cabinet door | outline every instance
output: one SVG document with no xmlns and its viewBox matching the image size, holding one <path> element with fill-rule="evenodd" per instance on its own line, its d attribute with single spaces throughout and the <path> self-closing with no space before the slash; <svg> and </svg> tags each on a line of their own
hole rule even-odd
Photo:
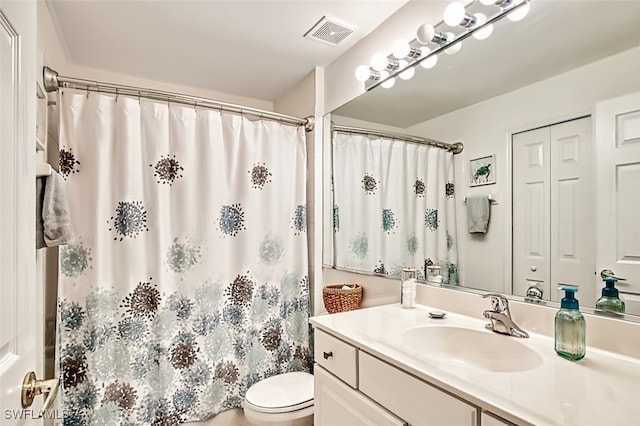
<svg viewBox="0 0 640 426">
<path fill-rule="evenodd" d="M 477 422 L 477 411 L 475 407 L 436 388 L 360 350 L 359 355 L 359 388 L 361 392 L 413 425 L 428 426 L 475 426 Z"/>
<path fill-rule="evenodd" d="M 316 364 L 314 370 L 314 426 L 360 426 L 369 425 L 374 426 L 395 425 L 399 426 L 407 424 L 356 391 L 350 388 L 321 367 Z"/>
<path fill-rule="evenodd" d="M 483 411 L 481 414 L 481 426 L 514 426 L 514 424 L 498 417 L 491 413 Z"/>
</svg>

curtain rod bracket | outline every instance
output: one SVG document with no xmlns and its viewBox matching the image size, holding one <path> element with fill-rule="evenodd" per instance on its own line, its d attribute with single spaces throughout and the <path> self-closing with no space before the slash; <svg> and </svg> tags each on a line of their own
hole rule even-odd
<svg viewBox="0 0 640 426">
<path fill-rule="evenodd" d="M 305 130 L 306 132 L 310 132 L 314 130 L 315 124 L 315 117 L 313 116 L 309 116 L 305 118 L 306 121 L 305 126 Z"/>
<path fill-rule="evenodd" d="M 451 152 L 454 154 L 458 154 L 462 152 L 464 147 L 463 144 L 464 143 L 458 142 L 453 144 L 452 143 L 452 147 Z"/>
<path fill-rule="evenodd" d="M 59 86 L 58 74 L 59 73 L 47 66 L 43 66 L 43 77 L 44 87 L 47 92 L 54 92 L 58 90 Z"/>
</svg>

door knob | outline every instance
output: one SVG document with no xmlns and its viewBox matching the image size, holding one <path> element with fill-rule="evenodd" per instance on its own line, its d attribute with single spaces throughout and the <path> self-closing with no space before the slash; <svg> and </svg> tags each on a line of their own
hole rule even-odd
<svg viewBox="0 0 640 426">
<path fill-rule="evenodd" d="M 57 394 L 59 386 L 59 379 L 56 378 L 47 380 L 37 380 L 35 372 L 30 372 L 25 375 L 22 388 L 21 397 L 22 408 L 27 408 L 31 406 L 35 397 L 40 394 L 47 393 L 47 396 L 42 407 L 41 412 L 47 410 L 52 404 Z"/>
<path fill-rule="evenodd" d="M 608 278 L 606 277 L 614 278 L 621 281 L 627 281 L 625 280 L 627 279 L 616 276 L 614 272 L 611 270 L 607 269 L 603 269 L 600 273 L 601 278 Z"/>
</svg>

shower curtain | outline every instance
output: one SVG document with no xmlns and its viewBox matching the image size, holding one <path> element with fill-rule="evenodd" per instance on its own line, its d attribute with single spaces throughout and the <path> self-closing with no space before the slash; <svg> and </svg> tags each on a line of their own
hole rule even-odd
<svg viewBox="0 0 640 426">
<path fill-rule="evenodd" d="M 263 378 L 287 371 L 308 371 L 311 363 L 308 342 L 308 284 L 305 193 L 306 158 L 304 129 L 271 121 L 252 121 L 247 117 L 153 100 L 65 89 L 60 92 L 60 173 L 66 180 L 67 197 L 77 241 L 60 251 L 58 356 L 65 425 L 169 425 L 210 418 L 221 411 L 240 406 L 247 388 Z"/>
<path fill-rule="evenodd" d="M 458 284 L 453 170 L 453 154 L 437 147 L 368 135 L 363 135 L 334 131 L 332 140 L 333 148 L 333 238 L 334 262 L 336 266 L 396 276 L 400 276 L 402 268 L 417 268 L 419 278 L 424 278 L 424 264 L 439 265 L 443 282 L 450 284 Z"/>
</svg>

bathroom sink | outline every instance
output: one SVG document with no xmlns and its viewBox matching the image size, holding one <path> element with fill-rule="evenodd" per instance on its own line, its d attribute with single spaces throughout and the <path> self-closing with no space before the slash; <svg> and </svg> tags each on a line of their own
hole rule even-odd
<svg viewBox="0 0 640 426">
<path fill-rule="evenodd" d="M 409 329 L 402 336 L 404 344 L 426 356 L 451 360 L 493 372 L 516 372 L 530 370 L 535 368 L 542 364 L 542 357 L 524 344 L 517 340 L 519 338 L 499 334 L 483 329 L 476 329 L 453 326 L 426 326 Z"/>
</svg>

